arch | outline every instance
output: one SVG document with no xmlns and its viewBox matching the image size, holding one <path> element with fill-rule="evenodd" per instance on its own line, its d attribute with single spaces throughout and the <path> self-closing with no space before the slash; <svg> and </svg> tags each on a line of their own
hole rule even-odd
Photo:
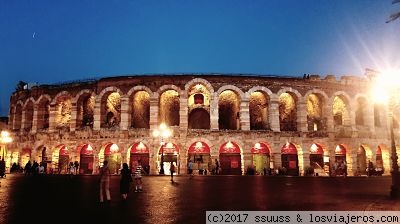
<svg viewBox="0 0 400 224">
<path fill-rule="evenodd" d="M 104 128 L 107 127 L 112 127 L 119 126 L 121 121 L 121 98 L 123 98 L 123 94 L 121 90 L 116 87 L 113 86 L 103 89 L 96 100 L 96 102 L 100 101 L 100 126 Z"/>
<path fill-rule="evenodd" d="M 179 148 L 176 144 L 171 142 L 167 142 L 164 146 L 160 147 L 159 152 L 159 154 L 163 154 L 162 153 L 165 155 L 166 154 L 179 154 Z"/>
<path fill-rule="evenodd" d="M 310 161 L 310 165 L 314 170 L 316 169 L 323 170 L 319 172 L 325 173 L 323 172 L 326 172 L 322 169 L 324 169 L 324 148 L 321 144 L 317 143 L 313 143 L 311 146 L 309 151 L 310 153 L 309 157 Z M 307 170 L 306 171 L 307 173 Z"/>
<path fill-rule="evenodd" d="M 325 93 L 321 91 L 309 91 L 304 97 L 304 101 L 306 102 L 307 118 L 307 123 L 308 131 L 313 131 L 326 130 L 326 111 L 324 111 L 326 102 L 328 101 L 328 99 Z"/>
<path fill-rule="evenodd" d="M 237 87 L 233 85 L 223 85 L 225 86 L 222 86 L 218 89 L 217 94 L 218 96 L 223 92 L 226 90 L 230 90 L 236 93 L 240 98 L 240 100 L 244 98 L 245 98 L 244 92 L 240 89 Z"/>
<path fill-rule="evenodd" d="M 80 156 L 80 160 L 79 173 L 82 174 L 91 174 L 93 173 L 94 163 L 94 157 L 92 145 L 85 143 L 82 144 L 78 145 L 76 150 L 79 154 Z"/>
<path fill-rule="evenodd" d="M 37 130 L 46 129 L 49 127 L 50 109 L 50 105 L 52 101 L 51 97 L 49 95 L 45 94 L 46 95 L 41 95 L 37 101 L 36 100 L 37 112 L 37 118 L 36 116 L 37 122 Z"/>
<path fill-rule="evenodd" d="M 65 96 L 71 99 L 72 99 L 72 94 L 71 96 L 70 92 L 66 91 L 62 91 L 58 93 L 53 99 L 51 103 L 52 104 L 56 104 L 60 97 Z"/>
<path fill-rule="evenodd" d="M 132 128 L 144 128 L 149 129 L 150 127 L 150 103 L 151 91 L 146 89 L 140 88 L 134 89 L 136 88 L 132 88 L 130 92 L 129 99 L 129 106 L 128 110 L 129 114 L 128 118 L 128 122 Z"/>
<path fill-rule="evenodd" d="M 31 97 L 25 102 L 23 110 L 24 112 L 23 123 L 23 127 L 26 131 L 30 131 L 32 129 L 34 117 L 35 103 L 34 99 Z"/>
<path fill-rule="evenodd" d="M 331 109 L 334 119 L 334 124 L 337 125 L 350 125 L 350 115 L 351 107 L 349 99 L 350 99 L 347 94 L 345 95 L 344 96 L 344 92 L 340 91 L 334 94 L 331 100 Z M 339 93 L 343 93 L 343 94 L 339 94 Z"/>
<path fill-rule="evenodd" d="M 236 142 L 232 141 L 228 141 L 221 145 L 219 151 L 219 160 L 221 170 L 220 173 L 222 174 L 241 175 L 242 173 L 242 165 L 241 150 L 239 146 Z"/>
<path fill-rule="evenodd" d="M 322 155 L 324 154 L 324 150 L 322 145 L 318 143 L 313 143 L 310 148 L 310 154 L 318 154 Z"/>
<path fill-rule="evenodd" d="M 147 86 L 139 85 L 137 86 L 135 86 L 130 89 L 126 95 L 130 97 L 132 94 L 138 91 L 144 91 L 148 93 L 150 97 L 151 95 L 152 97 L 153 93 Z"/>
<path fill-rule="evenodd" d="M 318 89 L 314 89 L 307 91 L 304 95 L 304 99 L 307 99 L 310 94 L 318 94 L 322 96 L 324 101 L 327 102 L 328 102 L 329 98 L 327 94 L 323 91 Z"/>
<path fill-rule="evenodd" d="M 149 158 L 150 158 L 149 154 L 149 150 L 148 146 L 144 143 L 140 141 L 140 142 L 133 143 L 127 150 L 128 154 L 127 155 L 129 159 L 128 159 L 131 169 L 133 169 L 138 163 L 138 161 L 141 161 L 141 164 L 146 173 L 150 173 Z"/>
<path fill-rule="evenodd" d="M 189 146 L 188 150 L 188 154 L 192 153 L 195 154 L 210 154 L 211 150 L 207 143 L 200 141 L 196 141 Z"/>
<path fill-rule="evenodd" d="M 268 97 L 270 97 L 274 95 L 272 91 L 268 88 L 263 86 L 255 86 L 251 88 L 246 92 L 246 94 L 244 95 L 249 96 L 253 93 L 258 91 L 266 93 Z"/>
<path fill-rule="evenodd" d="M 283 93 L 290 93 L 294 94 L 297 98 L 297 100 L 299 100 L 303 97 L 302 96 L 297 90 L 292 88 L 293 87 L 284 87 L 282 88 L 278 91 L 276 95 L 280 96 Z"/>
<path fill-rule="evenodd" d="M 161 123 L 165 123 L 169 126 L 179 126 L 180 120 L 180 95 L 178 91 L 174 89 L 166 89 L 160 94 L 159 103 L 159 119 Z"/>
<path fill-rule="evenodd" d="M 107 143 L 104 147 L 104 155 L 110 155 L 116 153 L 120 152 L 119 151 L 119 148 L 117 144 L 113 143 L 109 142 L 111 143 Z"/>
<path fill-rule="evenodd" d="M 297 131 L 297 123 L 298 111 L 299 99 L 298 95 L 294 92 L 284 91 L 279 91 L 282 92 L 278 95 L 279 97 L 279 114 L 280 130 L 283 131 Z"/>
<path fill-rule="evenodd" d="M 69 153 L 70 155 L 68 148 L 63 144 L 59 144 L 53 148 L 52 157 L 52 164 L 53 172 L 60 174 L 64 174 L 68 173 Z"/>
<path fill-rule="evenodd" d="M 237 92 L 231 89 L 226 89 L 218 95 L 218 121 L 219 129 L 235 130 L 239 130 L 240 128 L 240 109 L 241 99 Z"/>
<path fill-rule="evenodd" d="M 270 97 L 267 92 L 260 90 L 256 90 L 258 91 L 252 91 L 249 95 L 249 104 L 250 126 L 250 130 L 265 130 L 269 129 L 269 115 L 270 109 L 269 111 L 270 103 Z"/>
<path fill-rule="evenodd" d="M 13 130 L 20 130 L 22 125 L 23 106 L 23 105 L 22 101 L 19 100 L 16 104 L 15 107 L 13 119 Z"/>
<path fill-rule="evenodd" d="M 239 153 L 240 155 L 241 151 L 239 146 L 236 142 L 232 141 L 227 141 L 229 142 L 226 142 L 220 146 L 219 152 L 220 154 L 223 153 Z"/>
<path fill-rule="evenodd" d="M 149 153 L 149 149 L 147 145 L 142 142 L 137 142 L 135 143 L 130 146 L 128 152 L 129 150 L 130 154 L 139 153 Z"/>
<path fill-rule="evenodd" d="M 92 91 L 85 89 L 80 92 L 75 98 L 76 108 L 76 126 L 79 127 L 84 127 L 86 126 L 93 127 L 94 119 L 95 99 L 94 93 Z"/>
<path fill-rule="evenodd" d="M 210 129 L 210 114 L 205 109 L 201 108 L 195 108 L 189 113 L 188 120 L 188 128 L 191 129 Z"/>
<path fill-rule="evenodd" d="M 282 146 L 281 149 L 281 158 L 282 164 L 283 170 L 282 168 L 283 175 L 299 176 L 299 164 L 298 151 L 302 152 L 300 148 L 299 150 L 296 145 L 294 143 L 288 142 Z"/>
<path fill-rule="evenodd" d="M 214 89 L 210 82 L 207 81 L 207 80 L 200 78 L 195 78 L 191 80 L 186 83 L 184 89 L 187 93 L 188 92 L 190 87 L 197 83 L 199 83 L 204 84 L 209 91 L 210 91 L 210 95 L 213 95 L 214 91 Z"/>
<path fill-rule="evenodd" d="M 96 101 L 97 99 L 101 100 L 104 96 L 107 93 L 112 92 L 116 92 L 122 97 L 124 95 L 122 91 L 117 87 L 113 86 L 109 86 L 111 87 L 107 87 L 102 90 L 99 95 L 97 95 Z"/>
<path fill-rule="evenodd" d="M 268 143 L 262 142 L 258 142 L 250 149 L 251 153 L 256 154 L 266 154 L 270 155 L 272 151 Z"/>
<path fill-rule="evenodd" d="M 179 93 L 178 94 L 180 97 L 182 94 L 182 90 L 178 87 L 174 85 L 164 85 L 160 87 L 156 92 L 159 96 L 164 92 L 168 90 L 174 90 Z"/>
<path fill-rule="evenodd" d="M 95 95 L 93 91 L 89 89 L 84 89 L 82 90 L 78 93 L 75 95 L 74 99 L 74 103 L 78 103 L 79 100 L 82 96 L 87 95 L 93 96 Z"/>
</svg>

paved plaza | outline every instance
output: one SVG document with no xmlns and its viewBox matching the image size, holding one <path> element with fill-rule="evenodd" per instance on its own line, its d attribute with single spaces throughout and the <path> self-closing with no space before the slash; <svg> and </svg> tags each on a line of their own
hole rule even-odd
<svg viewBox="0 0 400 224">
<path fill-rule="evenodd" d="M 339 177 L 335 178 L 323 177 L 278 177 L 256 176 L 196 176 L 191 179 L 187 176 L 176 176 L 173 183 L 168 176 L 147 176 L 143 178 L 144 184 L 144 191 L 140 193 L 131 192 L 127 201 L 123 203 L 119 194 L 119 176 L 112 176 L 111 189 L 112 200 L 110 204 L 99 204 L 99 198 L 97 176 L 81 175 L 71 177 L 64 175 L 32 176 L 24 176 L 20 174 L 8 174 L 6 179 L 1 179 L 0 196 L 1 200 L 0 209 L 0 223 L 26 223 L 26 219 L 34 223 L 81 223 L 85 222 L 94 223 L 205 223 L 205 214 L 207 210 L 245 210 L 249 211 L 286 210 L 294 211 L 345 210 L 400 210 L 399 202 L 391 200 L 387 197 L 391 182 L 391 177 Z"/>
</svg>

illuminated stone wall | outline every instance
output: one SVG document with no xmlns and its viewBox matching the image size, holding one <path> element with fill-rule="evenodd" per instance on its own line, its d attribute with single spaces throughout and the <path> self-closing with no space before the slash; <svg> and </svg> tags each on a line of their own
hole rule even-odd
<svg viewBox="0 0 400 224">
<path fill-rule="evenodd" d="M 267 142 L 272 150 L 271 163 L 276 168 L 281 166 L 281 147 L 291 141 L 298 147 L 300 174 L 309 164 L 310 147 L 314 142 L 324 146 L 324 155 L 332 160 L 335 156 L 335 149 L 338 144 L 347 145 L 347 161 L 350 175 L 357 166 L 357 151 L 360 144 L 369 145 L 365 149 L 367 158 L 375 159 L 375 149 L 382 145 L 385 170 L 389 171 L 389 148 L 387 111 L 384 105 L 376 108 L 372 103 L 364 99 L 369 99 L 369 83 L 365 79 L 344 76 L 338 80 L 331 75 L 322 79 L 318 76 L 312 76 L 308 79 L 296 78 L 212 75 L 152 75 L 148 76 L 112 77 L 89 82 L 79 82 L 54 86 L 50 85 L 39 86 L 32 89 L 16 92 L 11 96 L 8 128 L 12 131 L 14 142 L 10 144 L 10 152 L 21 155 L 25 147 L 32 147 L 31 159 L 40 160 L 42 146 L 47 146 L 49 156 L 54 154 L 57 145 L 64 144 L 70 149 L 70 160 L 79 160 L 78 144 L 90 144 L 94 148 L 94 164 L 100 164 L 101 147 L 110 142 L 118 145 L 121 161 L 126 163 L 129 158 L 129 148 L 133 143 L 142 141 L 149 147 L 151 172 L 156 175 L 160 139 L 152 137 L 151 132 L 163 121 L 172 126 L 173 135 L 168 141 L 175 143 L 180 149 L 179 163 L 180 173 L 185 173 L 188 147 L 196 141 L 206 142 L 211 149 L 211 161 L 219 158 L 219 148 L 228 141 L 235 141 L 240 148 L 242 170 L 253 163 L 250 149 L 258 142 Z M 356 121 L 360 112 L 363 112 L 363 122 Z M 396 125 L 395 134 L 399 138 L 399 130 Z M 113 125 L 108 125 L 110 120 L 114 121 Z M 107 114 L 113 115 L 107 118 Z"/>
</svg>

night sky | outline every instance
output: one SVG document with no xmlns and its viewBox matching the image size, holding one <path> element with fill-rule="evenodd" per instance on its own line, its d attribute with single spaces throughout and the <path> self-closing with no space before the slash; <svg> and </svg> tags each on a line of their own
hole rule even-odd
<svg viewBox="0 0 400 224">
<path fill-rule="evenodd" d="M 10 96 L 19 81 L 47 84 L 91 78 L 121 75 L 163 73 L 247 73 L 272 75 L 301 76 L 305 73 L 325 75 L 332 74 L 337 76 L 348 75 L 363 76 L 366 67 L 379 70 L 391 67 L 400 68 L 400 20 L 389 23 L 384 23 L 394 11 L 400 10 L 400 4 L 391 4 L 392 0 L 211 0 L 154 1 L 150 0 L 135 1 L 131 0 L 48 0 L 14 1 L 0 0 L 0 73 L 1 77 L 0 94 L 0 116 L 7 116 Z"/>
</svg>

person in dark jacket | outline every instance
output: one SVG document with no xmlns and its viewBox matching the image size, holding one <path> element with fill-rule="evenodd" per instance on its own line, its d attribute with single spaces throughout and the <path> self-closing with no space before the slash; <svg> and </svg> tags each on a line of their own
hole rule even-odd
<svg viewBox="0 0 400 224">
<path fill-rule="evenodd" d="M 123 163 L 123 167 L 121 170 L 121 174 L 120 172 L 121 177 L 120 182 L 120 192 L 123 200 L 126 200 L 129 192 L 130 184 L 132 181 L 131 171 L 130 170 L 127 163 Z"/>
</svg>

